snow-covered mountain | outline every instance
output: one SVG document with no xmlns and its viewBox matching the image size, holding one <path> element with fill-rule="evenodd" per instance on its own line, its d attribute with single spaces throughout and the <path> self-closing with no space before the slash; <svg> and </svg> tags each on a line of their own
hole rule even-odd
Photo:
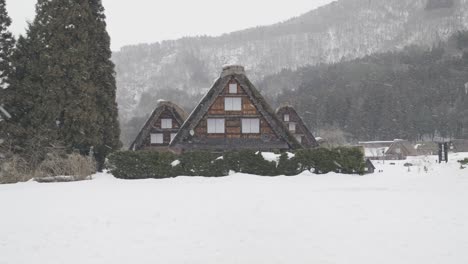
<svg viewBox="0 0 468 264">
<path fill-rule="evenodd" d="M 123 125 L 133 117 L 140 117 L 148 114 L 160 98 L 178 101 L 182 106 L 190 107 L 194 105 L 198 96 L 210 86 L 224 64 L 241 64 L 246 66 L 250 78 L 254 81 L 260 81 L 264 76 L 278 72 L 285 68 L 291 69 L 310 64 L 338 62 L 343 59 L 352 59 L 374 53 L 399 49 L 408 45 L 432 45 L 447 39 L 454 32 L 468 28 L 468 0 L 339 0 L 288 21 L 269 26 L 253 28 L 223 35 L 219 37 L 194 37 L 158 43 L 128 46 L 115 53 L 113 58 L 117 66 L 118 100 Z M 274 95 L 277 91 L 267 91 Z"/>
</svg>

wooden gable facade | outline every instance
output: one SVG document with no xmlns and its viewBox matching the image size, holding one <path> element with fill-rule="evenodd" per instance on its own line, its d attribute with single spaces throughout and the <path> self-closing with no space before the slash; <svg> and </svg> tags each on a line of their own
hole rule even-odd
<svg viewBox="0 0 468 264">
<path fill-rule="evenodd" d="M 305 148 L 311 148 L 318 147 L 318 144 L 315 138 L 301 118 L 293 107 L 288 105 L 286 105 L 277 109 L 276 114 L 277 116 L 294 136 L 299 143 Z"/>
<path fill-rule="evenodd" d="M 302 147 L 284 126 L 258 91 L 248 79 L 242 66 L 229 66 L 224 68 L 220 77 L 188 118 L 170 145 L 173 150 L 177 152 L 201 150 L 220 151 L 229 150 L 252 149 L 265 151 L 278 150 L 290 150 Z"/>
<path fill-rule="evenodd" d="M 171 141 L 177 133 L 188 115 L 182 108 L 168 101 L 160 101 L 158 105 L 140 131 L 130 148 L 132 150 L 147 150 L 166 151 Z"/>
</svg>

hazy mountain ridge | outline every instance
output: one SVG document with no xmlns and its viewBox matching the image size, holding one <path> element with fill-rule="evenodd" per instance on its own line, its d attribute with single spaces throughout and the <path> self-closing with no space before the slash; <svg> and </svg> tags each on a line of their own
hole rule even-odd
<svg viewBox="0 0 468 264">
<path fill-rule="evenodd" d="M 222 65 L 237 63 L 247 67 L 249 77 L 254 81 L 260 81 L 264 76 L 278 72 L 285 68 L 291 69 L 310 64 L 338 62 L 343 59 L 352 59 L 378 52 L 399 49 L 412 44 L 429 46 L 446 39 L 456 31 L 468 28 L 468 0 L 340 0 L 285 22 L 269 26 L 244 30 L 217 37 L 198 37 L 125 47 L 121 51 L 114 54 L 114 60 L 117 66 L 118 98 L 121 117 L 124 125 L 130 118 L 147 115 L 154 106 L 156 100 L 160 98 L 176 100 L 181 104 L 190 107 L 194 105 L 199 94 L 209 87 L 218 75 Z M 271 95 L 280 91 L 269 91 Z M 181 90 L 177 94 L 173 90 Z"/>
</svg>

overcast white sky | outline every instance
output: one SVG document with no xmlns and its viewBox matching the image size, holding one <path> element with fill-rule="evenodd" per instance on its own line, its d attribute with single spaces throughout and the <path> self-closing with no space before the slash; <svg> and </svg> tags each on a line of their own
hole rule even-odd
<svg viewBox="0 0 468 264">
<path fill-rule="evenodd" d="M 334 0 L 237 0 L 233 1 L 209 0 L 102 0 L 106 10 L 108 29 L 112 39 L 112 49 L 117 50 L 124 45 L 155 42 L 163 40 L 176 39 L 184 36 L 205 35 L 217 35 L 251 27 L 276 23 L 300 15 Z M 34 7 L 37 0 L 6 0 L 8 10 L 13 20 L 12 31 L 17 34 L 25 33 L 26 21 L 34 19 Z"/>
</svg>

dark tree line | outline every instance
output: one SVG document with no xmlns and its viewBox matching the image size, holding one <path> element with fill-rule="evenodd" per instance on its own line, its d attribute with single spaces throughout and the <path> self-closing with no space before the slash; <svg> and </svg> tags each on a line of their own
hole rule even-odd
<svg viewBox="0 0 468 264">
<path fill-rule="evenodd" d="M 36 159 L 43 157 L 48 150 L 60 147 L 69 152 L 76 151 L 82 154 L 93 152 L 98 162 L 102 164 L 106 156 L 112 151 L 120 147 L 114 66 L 111 61 L 110 38 L 106 30 L 104 9 L 100 0 L 38 0 L 36 7 L 36 16 L 33 22 L 29 24 L 25 36 L 20 36 L 14 49 L 8 57 L 8 65 L 0 65 L 2 71 L 7 73 L 9 88 L 2 90 L 2 103 L 11 114 L 12 118 L 3 123 L 0 137 L 10 146 L 12 151 L 26 157 L 34 153 Z M 9 19 L 4 7 L 6 1 L 0 0 L 0 19 L 5 18 Z M 8 23 L 4 23 L 2 30 L 8 30 Z M 5 42 L 3 35 L 0 43 L 4 48 Z"/>
<path fill-rule="evenodd" d="M 392 52 L 368 56 L 364 58 L 330 65 L 321 65 L 302 68 L 296 71 L 285 70 L 278 74 L 266 78 L 259 87 L 279 86 L 284 89 L 277 99 L 277 103 L 289 102 L 294 104 L 308 124 L 315 130 L 326 127 L 337 127 L 350 135 L 350 140 L 388 140 L 399 138 L 414 140 L 430 140 L 436 137 L 457 138 L 468 138 L 468 94 L 465 86 L 468 82 L 468 32 L 459 32 L 448 41 L 430 49 L 418 47 L 409 47 L 400 52 Z M 291 89 L 290 83 L 298 84 L 297 89 Z"/>
</svg>

